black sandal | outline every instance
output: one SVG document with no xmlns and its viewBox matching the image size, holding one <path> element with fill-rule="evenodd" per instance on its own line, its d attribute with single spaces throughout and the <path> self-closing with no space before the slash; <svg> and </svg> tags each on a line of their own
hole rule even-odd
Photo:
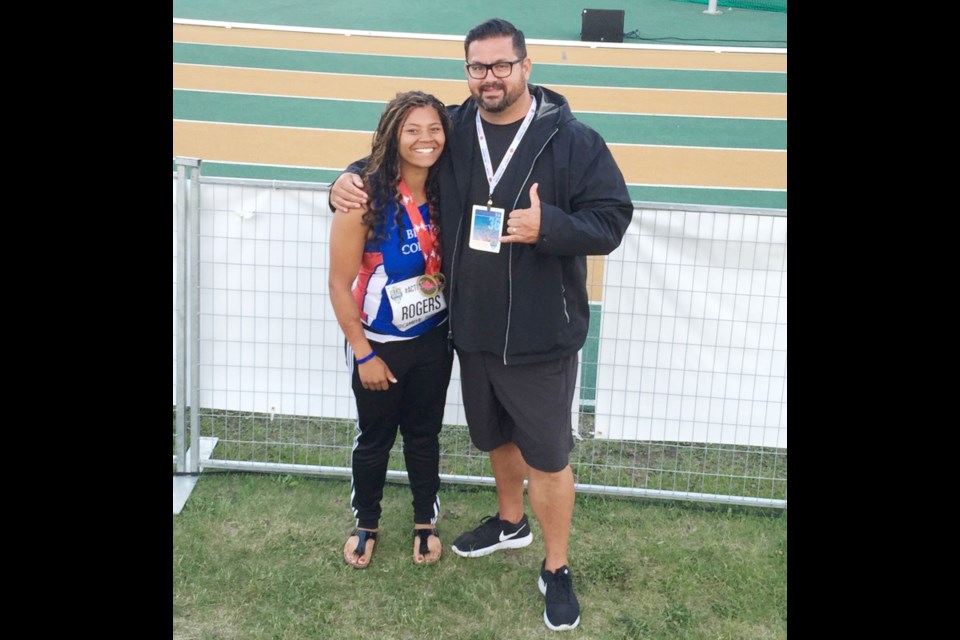
<svg viewBox="0 0 960 640">
<path fill-rule="evenodd" d="M 419 537 L 420 541 L 419 552 L 425 558 L 423 562 L 419 563 L 415 562 L 415 564 L 432 564 L 437 562 L 441 558 L 438 556 L 433 562 L 425 560 L 430 551 L 428 544 L 428 540 L 431 535 L 440 538 L 438 530 L 435 528 L 430 529 L 414 529 L 413 534 L 415 538 Z M 442 543 L 439 552 L 442 553 Z"/>
<path fill-rule="evenodd" d="M 358 559 L 364 555 L 366 544 L 368 540 L 377 540 L 378 531 L 371 531 L 355 528 L 348 537 L 357 536 L 358 540 L 356 548 L 353 553 Z M 349 561 L 344 555 L 344 562 L 352 567 L 356 569 L 366 569 L 369 565 L 369 561 L 365 564 L 361 564 Z M 373 559 L 371 554 L 370 560 Z"/>
</svg>

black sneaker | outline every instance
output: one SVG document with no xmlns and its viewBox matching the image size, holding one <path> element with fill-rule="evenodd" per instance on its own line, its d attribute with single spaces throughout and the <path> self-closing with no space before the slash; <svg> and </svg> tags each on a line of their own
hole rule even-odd
<svg viewBox="0 0 960 640">
<path fill-rule="evenodd" d="M 576 596 L 573 590 L 572 579 L 569 569 L 565 564 L 554 572 L 545 570 L 545 560 L 541 566 L 541 570 L 538 583 L 540 591 L 545 597 L 544 621 L 547 627 L 555 631 L 571 630 L 577 627 L 580 621 L 580 607 Z"/>
<path fill-rule="evenodd" d="M 493 516 L 484 517 L 478 527 L 457 537 L 451 545 L 454 552 L 463 557 L 481 557 L 502 549 L 508 549 L 521 548 L 529 545 L 533 539 L 526 513 L 518 524 L 513 524 L 499 518 L 499 512 Z"/>
</svg>

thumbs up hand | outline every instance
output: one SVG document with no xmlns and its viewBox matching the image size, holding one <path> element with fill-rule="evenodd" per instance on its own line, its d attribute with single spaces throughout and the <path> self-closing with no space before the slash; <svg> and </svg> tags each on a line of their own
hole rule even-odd
<svg viewBox="0 0 960 640">
<path fill-rule="evenodd" d="M 508 214 L 507 223 L 507 235 L 501 236 L 500 241 L 504 243 L 520 243 L 535 244 L 539 237 L 541 217 L 540 199 L 538 193 L 538 183 L 534 183 L 531 187 L 529 192 L 531 207 L 526 209 L 515 209 Z"/>
</svg>

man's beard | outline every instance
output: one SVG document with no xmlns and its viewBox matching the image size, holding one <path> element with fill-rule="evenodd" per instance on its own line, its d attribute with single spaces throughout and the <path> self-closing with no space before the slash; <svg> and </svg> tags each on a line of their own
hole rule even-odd
<svg viewBox="0 0 960 640">
<path fill-rule="evenodd" d="M 478 93 L 472 97 L 478 106 L 480 108 L 487 112 L 494 113 L 500 113 L 504 111 L 517 101 L 523 92 L 519 92 L 515 95 L 511 95 L 507 86 L 503 83 L 487 83 L 478 87 Z M 500 100 L 491 106 L 487 106 L 482 96 L 485 89 L 494 89 L 502 91 L 503 95 Z"/>
</svg>

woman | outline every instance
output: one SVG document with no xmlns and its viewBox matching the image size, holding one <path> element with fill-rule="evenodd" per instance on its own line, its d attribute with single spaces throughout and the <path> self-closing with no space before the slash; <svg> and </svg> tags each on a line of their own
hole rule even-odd
<svg viewBox="0 0 960 640">
<path fill-rule="evenodd" d="M 357 522 L 343 549 L 344 561 L 358 570 L 369 566 L 379 529 L 380 506 L 390 453 L 399 427 L 414 506 L 414 563 L 431 565 L 441 558 L 442 546 L 435 526 L 439 511 L 439 438 L 453 355 L 447 343 L 447 310 L 442 291 L 444 279 L 440 270 L 439 193 L 434 167 L 443 155 L 450 124 L 445 106 L 431 95 L 414 91 L 399 94 L 385 108 L 373 138 L 371 155 L 362 176 L 369 199 L 367 208 L 336 211 L 331 228 L 329 285 L 331 302 L 346 340 L 347 361 L 359 416 L 352 455 L 351 505 Z"/>
</svg>

